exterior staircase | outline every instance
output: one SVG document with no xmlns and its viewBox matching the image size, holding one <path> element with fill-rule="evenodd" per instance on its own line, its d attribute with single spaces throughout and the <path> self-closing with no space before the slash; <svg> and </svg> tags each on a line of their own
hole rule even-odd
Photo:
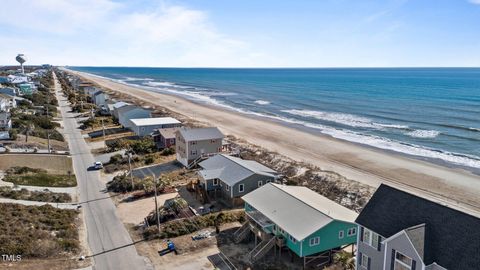
<svg viewBox="0 0 480 270">
<path fill-rule="evenodd" d="M 257 245 L 249 254 L 250 262 L 253 264 L 267 254 L 270 249 L 275 245 L 276 241 L 276 237 L 272 236 L 271 237 L 264 240 Z"/>
<path fill-rule="evenodd" d="M 248 221 L 247 221 L 233 234 L 233 239 L 235 243 L 239 243 L 247 237 L 250 230 L 250 225 Z"/>
</svg>

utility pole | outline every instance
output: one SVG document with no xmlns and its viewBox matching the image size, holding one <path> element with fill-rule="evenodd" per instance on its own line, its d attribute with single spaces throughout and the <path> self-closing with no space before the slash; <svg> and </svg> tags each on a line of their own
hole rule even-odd
<svg viewBox="0 0 480 270">
<path fill-rule="evenodd" d="M 47 141 L 48 153 L 52 152 L 51 151 L 50 144 L 50 134 L 51 133 L 47 132 Z"/>
<path fill-rule="evenodd" d="M 160 235 L 160 220 L 158 208 L 157 197 L 157 179 L 154 174 L 153 172 L 152 175 L 154 184 L 155 198 L 155 206 L 157 221 L 157 226 L 159 237 Z"/>
<path fill-rule="evenodd" d="M 105 139 L 105 129 L 104 122 L 103 118 L 101 118 L 102 130 L 104 141 Z"/>
<path fill-rule="evenodd" d="M 132 171 L 131 162 L 131 154 L 129 151 L 128 155 L 128 159 L 129 167 L 131 182 L 132 186 L 132 192 L 134 189 L 134 184 Z"/>
</svg>

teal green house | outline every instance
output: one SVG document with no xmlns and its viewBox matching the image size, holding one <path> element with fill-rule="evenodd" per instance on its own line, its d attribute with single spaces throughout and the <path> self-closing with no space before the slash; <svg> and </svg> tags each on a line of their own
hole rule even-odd
<svg viewBox="0 0 480 270">
<path fill-rule="evenodd" d="M 23 93 L 25 95 L 29 95 L 33 94 L 34 88 L 33 90 L 32 84 L 28 83 L 21 83 L 23 84 L 18 84 L 18 86 L 22 94 Z"/>
<path fill-rule="evenodd" d="M 247 221 L 234 235 L 235 241 L 240 242 L 253 232 L 255 239 L 255 247 L 249 254 L 252 263 L 263 257 L 273 249 L 275 254 L 281 254 L 282 250 L 289 249 L 299 257 L 303 259 L 304 265 L 312 258 L 323 258 L 329 261 L 333 253 L 347 246 L 355 244 L 357 240 L 357 227 L 354 222 L 358 214 L 332 201 L 305 187 L 299 186 L 291 186 L 269 183 L 253 191 L 242 197 L 245 203 L 245 209 Z"/>
</svg>

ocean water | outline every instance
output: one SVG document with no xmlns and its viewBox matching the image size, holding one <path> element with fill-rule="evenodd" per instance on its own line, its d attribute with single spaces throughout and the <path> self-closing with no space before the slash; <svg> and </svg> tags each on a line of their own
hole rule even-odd
<svg viewBox="0 0 480 270">
<path fill-rule="evenodd" d="M 447 165 L 457 165 L 476 172 L 480 172 L 480 68 L 419 68 L 311 69 L 239 69 L 191 68 L 141 68 L 119 67 L 69 67 L 75 70 L 86 72 L 111 79 L 122 83 L 140 86 L 148 90 L 180 95 L 196 102 L 217 106 L 258 117 L 264 117 L 283 123 L 303 128 L 311 132 L 318 132 L 340 139 L 409 155 L 422 159 L 438 161 Z"/>
</svg>

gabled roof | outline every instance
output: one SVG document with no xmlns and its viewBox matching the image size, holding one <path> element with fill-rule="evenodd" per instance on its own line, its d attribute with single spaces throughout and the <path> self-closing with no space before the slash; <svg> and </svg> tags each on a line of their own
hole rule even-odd
<svg viewBox="0 0 480 270">
<path fill-rule="evenodd" d="M 242 197 L 245 202 L 252 206 L 296 239 L 300 241 L 322 228 L 334 220 L 354 223 L 353 222 L 358 214 L 338 204 L 303 186 L 289 186 L 269 183 L 253 191 Z"/>
<path fill-rule="evenodd" d="M 207 128 L 197 128 L 189 129 L 183 128 L 178 131 L 181 135 L 186 141 L 196 141 L 214 139 L 223 139 L 224 137 L 223 133 L 217 128 L 215 127 L 211 127 Z"/>
<path fill-rule="evenodd" d="M 478 269 L 478 263 L 480 259 L 480 219 L 462 212 L 400 190 L 382 184 L 373 195 L 356 220 L 357 223 L 387 238 L 401 231 L 425 223 L 424 256 L 424 263 L 428 265 L 435 263 L 450 270 L 461 270 Z"/>
<path fill-rule="evenodd" d="M 205 179 L 213 179 L 218 178 L 223 182 L 231 186 L 255 174 L 261 175 L 273 178 L 277 176 L 277 172 L 255 161 L 247 160 L 221 154 L 219 154 L 199 163 L 203 170 L 199 171 L 200 175 Z"/>
<path fill-rule="evenodd" d="M 131 104 L 121 101 L 114 103 L 113 106 L 114 109 L 118 109 L 124 106 L 130 105 Z"/>
<path fill-rule="evenodd" d="M 176 132 L 179 128 L 177 127 L 173 127 L 175 128 L 166 128 L 158 129 L 155 131 L 162 135 L 162 137 L 167 138 L 175 138 L 175 134 Z"/>
<path fill-rule="evenodd" d="M 128 104 L 128 105 L 117 108 L 119 114 L 122 114 L 129 111 L 136 110 L 140 110 L 149 111 L 151 110 L 148 110 L 136 105 L 132 105 Z"/>
<path fill-rule="evenodd" d="M 158 117 L 154 118 L 144 118 L 130 119 L 130 120 L 134 125 L 139 126 L 159 125 L 174 124 L 181 124 L 181 122 L 174 118 L 170 117 Z"/>
</svg>

